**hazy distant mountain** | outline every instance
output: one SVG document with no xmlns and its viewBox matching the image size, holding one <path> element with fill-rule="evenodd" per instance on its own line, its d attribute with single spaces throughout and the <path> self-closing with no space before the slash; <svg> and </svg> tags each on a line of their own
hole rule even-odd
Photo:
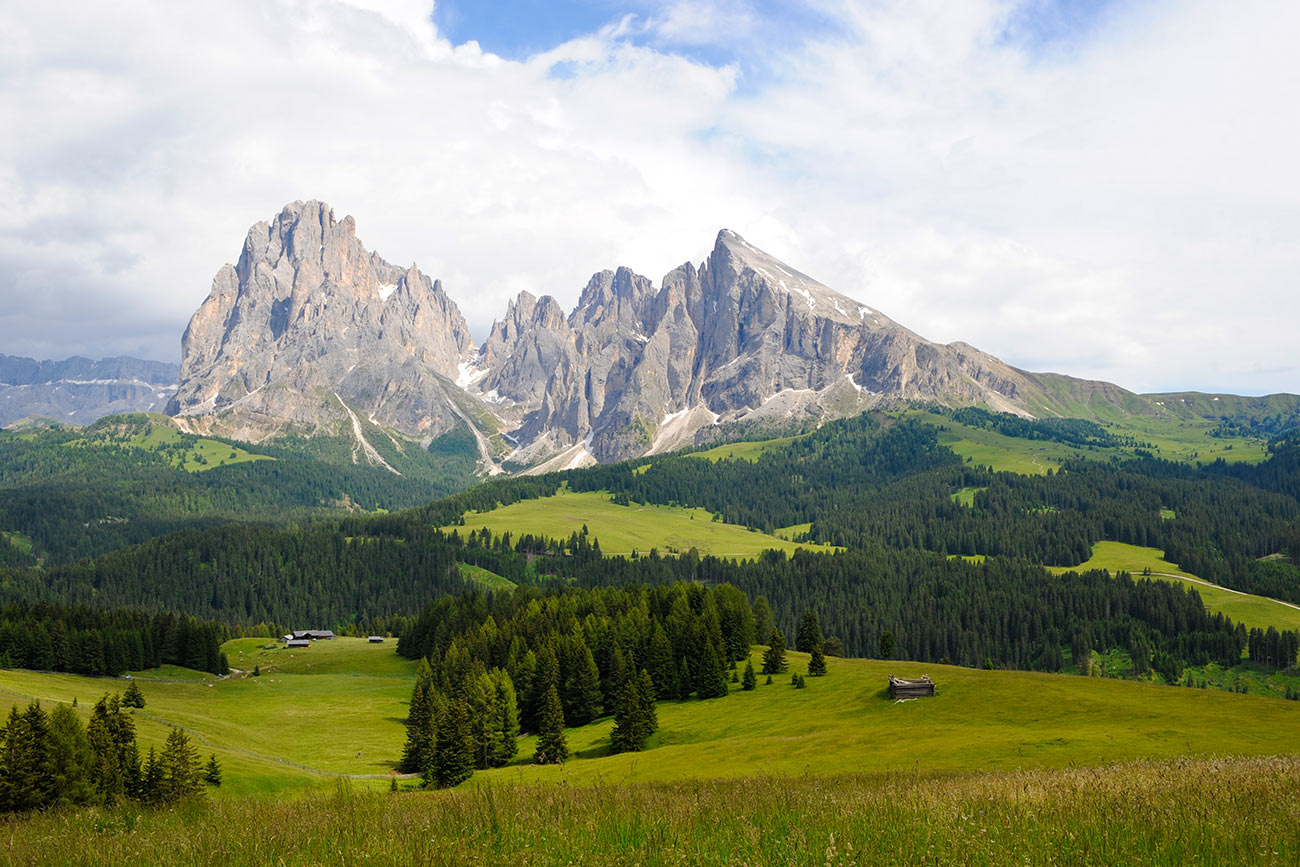
<svg viewBox="0 0 1300 867">
<path fill-rule="evenodd" d="M 979 405 L 1029 415 L 1101 415 L 1157 411 L 1150 402 L 1115 385 L 1019 370 L 964 343 L 933 344 L 879 312 L 783 264 L 728 230 L 720 231 L 708 260 L 675 268 L 658 284 L 625 268 L 594 274 L 568 316 L 553 297 L 519 294 L 476 351 L 463 318 L 440 284 L 417 271 L 393 266 L 360 244 L 351 216 L 337 222 L 329 206 L 315 201 L 288 205 L 273 221 L 252 226 L 237 264 L 222 267 L 184 335 L 180 387 L 170 409 L 192 427 L 252 441 L 287 431 L 356 437 L 357 453 L 377 462 L 369 441 L 377 436 L 427 442 L 464 423 L 476 436 L 485 464 L 504 458 L 522 466 L 574 466 L 681 447 L 723 424 L 816 423 L 896 399 Z"/>
<path fill-rule="evenodd" d="M 26 418 L 41 417 L 65 423 L 88 424 L 105 415 L 127 412 L 162 411 L 176 391 L 180 370 L 177 364 L 121 357 L 98 360 L 74 357 L 59 361 L 38 361 L 34 359 L 0 354 L 0 427 Z"/>
</svg>

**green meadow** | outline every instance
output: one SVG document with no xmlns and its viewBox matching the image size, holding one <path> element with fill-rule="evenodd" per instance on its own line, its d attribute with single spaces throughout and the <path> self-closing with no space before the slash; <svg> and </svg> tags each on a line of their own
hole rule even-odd
<svg viewBox="0 0 1300 867">
<path fill-rule="evenodd" d="M 532 765 L 533 737 L 521 738 L 519 758 L 506 768 L 476 773 L 466 786 L 554 783 L 586 785 L 770 775 L 794 778 L 845 773 L 945 773 L 1090 765 L 1139 759 L 1196 755 L 1266 755 L 1292 751 L 1300 731 L 1300 703 L 1250 695 L 1081 676 L 981 670 L 910 662 L 832 658 L 827 678 L 807 678 L 807 689 L 793 689 L 789 673 L 746 693 L 735 684 L 726 698 L 659 702 L 660 729 L 643 753 L 608 755 L 611 718 L 566 731 L 572 759 L 561 767 Z M 400 756 L 415 665 L 396 656 L 393 639 L 378 645 L 343 637 L 289 652 L 264 639 L 236 639 L 223 648 L 239 673 L 223 679 L 172 668 L 137 675 L 148 705 L 134 713 L 142 748 L 161 746 L 173 724 L 185 728 L 204 757 L 214 752 L 226 771 L 220 797 L 312 788 L 347 775 L 357 787 L 383 788 Z M 76 700 L 84 716 L 102 693 L 125 689 L 126 680 L 0 670 L 0 707 L 37 698 L 46 704 Z M 930 674 L 938 684 L 935 698 L 898 703 L 887 698 L 886 677 Z M 806 671 L 807 655 L 790 652 L 790 671 Z"/>
<path fill-rule="evenodd" d="M 457 565 L 462 578 L 486 589 L 495 591 L 502 590 L 511 590 L 518 585 L 506 578 L 479 566 L 459 562 Z"/>
<path fill-rule="evenodd" d="M 1204 581 L 1196 576 L 1179 569 L 1177 565 L 1165 560 L 1161 550 L 1107 541 L 1095 543 L 1090 559 L 1076 567 L 1050 567 L 1051 571 L 1059 574 L 1068 571 L 1086 571 L 1092 569 L 1102 569 L 1112 572 L 1126 571 L 1138 577 L 1149 568 L 1153 577 L 1189 586 L 1197 590 L 1208 610 L 1221 613 L 1248 627 L 1300 630 L 1300 608 L 1280 601 L 1228 589 Z"/>
<path fill-rule="evenodd" d="M 826 546 L 806 543 L 795 544 L 785 539 L 714 520 L 709 510 L 655 505 L 615 505 L 607 493 L 560 491 L 554 496 L 522 501 L 481 513 L 471 512 L 464 515 L 464 526 L 448 528 L 462 533 L 486 528 L 495 534 L 509 533 L 514 537 L 527 533 L 563 540 L 587 527 L 591 538 L 599 541 L 602 551 L 609 555 L 638 553 L 647 554 L 653 547 L 663 553 L 682 553 L 694 548 L 702 554 L 733 557 L 751 558 L 768 549 L 777 549 L 789 553 L 799 548 L 835 550 Z"/>
<path fill-rule="evenodd" d="M 689 453 L 685 456 L 714 461 L 733 458 L 754 462 L 767 451 L 785 446 L 803 437 L 792 436 L 759 441 L 746 441 L 729 443 L 706 450 Z"/>
<path fill-rule="evenodd" d="M 855 774 L 846 769 L 835 777 L 767 776 L 730 781 L 690 779 L 658 784 L 571 786 L 498 786 L 430 793 L 359 792 L 347 785 L 290 800 L 269 797 L 226 800 L 143 814 L 131 809 L 58 811 L 10 820 L 6 854 L 14 863 L 73 865 L 218 865 L 319 864 L 447 865 L 805 865 L 809 867 L 852 865 L 1155 865 L 1293 865 L 1300 860 L 1300 829 L 1295 820 L 1295 793 L 1300 787 L 1300 758 L 1283 756 L 1252 758 L 1188 758 L 1054 769 L 952 774 Z"/>
</svg>

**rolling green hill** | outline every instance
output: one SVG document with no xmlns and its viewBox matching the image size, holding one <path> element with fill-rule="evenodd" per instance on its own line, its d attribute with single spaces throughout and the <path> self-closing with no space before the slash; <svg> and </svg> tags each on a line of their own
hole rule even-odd
<svg viewBox="0 0 1300 867">
<path fill-rule="evenodd" d="M 585 784 L 770 775 L 796 777 L 855 772 L 947 772 L 1088 765 L 1142 758 L 1205 755 L 1262 755 L 1292 751 L 1300 725 L 1300 703 L 1232 693 L 1076 676 L 978 670 L 901 661 L 830 659 L 828 677 L 807 679 L 807 690 L 792 689 L 787 674 L 746 694 L 736 684 L 726 699 L 659 702 L 660 729 L 643 753 L 608 755 L 609 717 L 566 732 L 574 757 L 562 766 L 532 765 L 533 738 L 522 738 L 517 760 L 501 770 L 477 772 L 468 786 L 560 781 Z M 265 639 L 236 639 L 223 646 L 232 666 L 245 672 L 223 679 L 169 667 L 137 676 L 148 705 L 134 714 L 142 747 L 160 746 L 172 724 L 191 733 L 204 757 L 213 752 L 227 769 L 221 797 L 328 784 L 342 773 L 361 786 L 387 786 L 405 737 L 404 721 L 416 664 L 397 658 L 392 640 L 380 645 L 343 638 L 290 652 Z M 100 694 L 125 687 L 125 680 L 0 670 L 0 704 L 77 700 L 84 714 Z M 885 695 L 886 676 L 929 673 L 937 683 L 936 698 L 896 703 Z M 790 652 L 791 671 L 805 671 L 807 655 Z"/>
<path fill-rule="evenodd" d="M 783 538 L 716 521 L 708 510 L 632 503 L 625 506 L 615 504 L 607 493 L 560 490 L 552 496 L 522 501 L 481 513 L 470 512 L 464 516 L 464 527 L 448 527 L 443 529 L 469 532 L 486 528 L 495 534 L 510 533 L 514 539 L 526 533 L 564 540 L 586 527 L 593 542 L 598 541 L 604 555 L 629 555 L 633 552 L 647 553 L 654 547 L 662 553 L 682 553 L 694 548 L 701 554 L 751 558 L 768 549 L 792 552 L 801 548 L 812 550 L 834 550 L 826 546 L 793 543 Z"/>
</svg>

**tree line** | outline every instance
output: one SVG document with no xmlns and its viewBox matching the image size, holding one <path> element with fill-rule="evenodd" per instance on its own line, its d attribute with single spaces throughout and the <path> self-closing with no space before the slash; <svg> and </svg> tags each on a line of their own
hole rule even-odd
<svg viewBox="0 0 1300 867">
<path fill-rule="evenodd" d="M 182 614 L 134 609 L 104 610 L 88 606 L 53 602 L 0 604 L 0 667 L 74 673 L 93 676 L 114 675 L 171 664 L 220 675 L 230 670 L 220 645 L 232 635 L 229 628 L 214 622 L 204 622 Z"/>
</svg>

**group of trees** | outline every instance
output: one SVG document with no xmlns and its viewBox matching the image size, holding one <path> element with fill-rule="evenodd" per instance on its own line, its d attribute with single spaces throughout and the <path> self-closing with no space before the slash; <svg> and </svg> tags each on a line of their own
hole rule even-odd
<svg viewBox="0 0 1300 867">
<path fill-rule="evenodd" d="M 228 665 L 220 647 L 231 631 L 221 624 L 200 621 L 181 614 L 124 609 L 107 611 L 84 605 L 18 602 L 0 606 L 0 667 L 77 673 L 95 676 L 109 675 L 173 664 L 220 675 L 228 672 Z"/>
<path fill-rule="evenodd" d="M 694 582 L 667 585 L 582 588 L 556 585 L 548 589 L 521 587 L 509 594 L 478 591 L 434 601 L 399 640 L 398 652 L 408 658 L 423 658 L 412 697 L 403 770 L 424 772 L 437 785 L 454 785 L 462 779 L 467 764 L 457 761 L 457 774 L 438 771 L 444 745 L 474 757 L 467 769 L 492 767 L 510 761 L 514 736 L 520 731 L 539 733 L 538 762 L 562 761 L 566 754 L 563 727 L 584 725 L 602 715 L 615 715 L 613 751 L 638 750 L 658 725 L 653 703 L 659 698 L 724 697 L 729 691 L 728 669 L 747 656 L 755 637 L 755 615 L 745 595 L 732 586 L 706 587 Z M 462 704 L 473 719 L 492 720 L 492 726 L 465 735 L 459 731 Z"/>
<path fill-rule="evenodd" d="M 0 811 L 17 812 L 62 805 L 112 804 L 127 799 L 150 805 L 164 805 L 201 795 L 205 782 L 220 786 L 220 767 L 214 755 L 203 769 L 196 750 L 182 730 L 174 728 L 160 753 L 151 748 L 142 761 L 136 740 L 134 724 L 119 696 L 104 696 L 97 702 L 85 727 L 73 707 L 59 703 L 49 712 L 34 700 L 22 712 L 14 705 L 0 734 Z"/>
</svg>

